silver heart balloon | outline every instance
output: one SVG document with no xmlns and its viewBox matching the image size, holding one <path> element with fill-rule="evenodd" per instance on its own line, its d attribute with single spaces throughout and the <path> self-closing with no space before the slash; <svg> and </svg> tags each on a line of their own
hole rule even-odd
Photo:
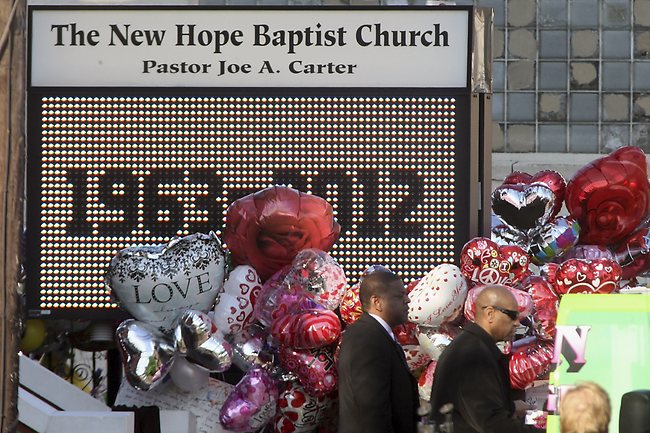
<svg viewBox="0 0 650 433">
<path fill-rule="evenodd" d="M 178 316 L 188 309 L 207 311 L 213 304 L 223 285 L 225 272 L 225 256 L 220 241 L 213 232 L 206 234 L 199 233 L 174 240 L 165 245 L 129 247 L 120 251 L 111 261 L 106 279 L 108 284 L 120 303 L 134 318 L 157 327 L 164 332 L 171 332 Z"/>
<path fill-rule="evenodd" d="M 266 370 L 274 379 L 282 381 L 289 381 L 294 380 L 298 377 L 294 373 L 286 372 L 279 364 L 279 360 L 275 353 L 277 349 L 270 346 L 268 342 L 269 338 L 268 334 L 261 325 L 255 324 L 250 324 L 243 329 L 238 333 L 226 335 L 226 339 L 231 343 L 233 350 L 233 363 L 241 370 L 245 372 L 256 367 L 260 367 Z"/>
<path fill-rule="evenodd" d="M 166 336 L 150 325 L 132 319 L 128 319 L 120 324 L 115 332 L 127 380 L 136 389 L 147 391 L 159 384 L 173 366 L 175 358 L 175 346 Z"/>
<path fill-rule="evenodd" d="M 525 231 L 542 226 L 548 222 L 554 210 L 555 196 L 552 190 L 546 185 L 540 182 L 529 184 L 511 184 L 503 185 L 495 189 L 491 196 L 492 210 L 504 223 L 513 228 Z"/>
<path fill-rule="evenodd" d="M 178 353 L 186 357 L 188 361 L 215 372 L 222 372 L 228 369 L 232 363 L 232 349 L 230 344 L 224 340 L 216 325 L 209 315 L 200 311 L 194 310 L 187 310 L 178 319 L 178 323 L 174 333 Z"/>
</svg>

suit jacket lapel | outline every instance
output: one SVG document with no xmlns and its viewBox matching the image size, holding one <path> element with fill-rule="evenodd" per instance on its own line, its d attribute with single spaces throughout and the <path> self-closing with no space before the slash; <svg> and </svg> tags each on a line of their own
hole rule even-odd
<svg viewBox="0 0 650 433">
<path fill-rule="evenodd" d="M 385 338 L 386 340 L 404 363 L 408 370 L 408 365 L 406 361 L 406 357 L 403 349 L 401 345 L 389 335 L 382 325 L 378 321 L 368 314 L 369 313 L 364 312 L 360 318 L 363 322 L 370 324 L 376 328 Z"/>
</svg>

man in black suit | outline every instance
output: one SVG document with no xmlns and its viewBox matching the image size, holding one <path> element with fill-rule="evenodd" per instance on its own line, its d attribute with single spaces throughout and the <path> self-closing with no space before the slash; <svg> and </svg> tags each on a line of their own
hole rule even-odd
<svg viewBox="0 0 650 433">
<path fill-rule="evenodd" d="M 410 374 L 401 345 L 396 342 L 391 328 L 407 321 L 409 300 L 403 282 L 398 276 L 384 268 L 379 268 L 363 277 L 360 286 L 359 294 L 363 312 L 361 317 L 345 331 L 339 353 L 338 367 L 339 383 L 339 433 L 415 433 L 417 429 L 417 409 L 419 401 L 415 378 Z"/>
<path fill-rule="evenodd" d="M 511 394 L 508 359 L 497 347 L 496 342 L 511 340 L 518 325 L 518 306 L 514 297 L 506 287 L 495 285 L 484 288 L 475 301 L 475 322 L 465 326 L 462 333 L 447 347 L 439 359 L 435 370 L 431 398 L 431 415 L 439 425 L 445 421 L 439 410 L 450 402 L 453 406 L 451 413 L 454 433 L 512 433 L 544 431 L 524 424 L 523 419 L 526 410 L 533 408 L 522 401 L 513 401 Z"/>
</svg>

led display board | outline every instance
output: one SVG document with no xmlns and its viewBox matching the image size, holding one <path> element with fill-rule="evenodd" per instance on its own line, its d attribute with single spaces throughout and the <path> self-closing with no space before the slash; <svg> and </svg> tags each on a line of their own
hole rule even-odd
<svg viewBox="0 0 650 433">
<path fill-rule="evenodd" d="M 462 244 L 482 231 L 480 103 L 469 87 L 472 8 L 412 9 L 293 9 L 65 8 L 31 7 L 30 12 L 30 79 L 28 97 L 28 153 L 27 299 L 30 316 L 71 317 L 112 317 L 117 310 L 103 279 L 112 256 L 127 246 L 159 244 L 196 232 L 223 231 L 226 209 L 236 199 L 271 185 L 282 184 L 323 197 L 331 203 L 342 231 L 331 253 L 343 265 L 352 283 L 370 264 L 382 264 L 402 274 L 406 281 L 417 279 L 438 263 L 456 263 Z"/>
</svg>

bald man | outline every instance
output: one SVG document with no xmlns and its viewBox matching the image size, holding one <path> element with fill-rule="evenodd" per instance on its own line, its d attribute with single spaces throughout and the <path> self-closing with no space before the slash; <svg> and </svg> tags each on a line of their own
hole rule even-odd
<svg viewBox="0 0 650 433">
<path fill-rule="evenodd" d="M 445 420 L 440 413 L 441 407 L 449 403 L 453 404 L 452 416 L 454 433 L 503 433 L 540 432 L 544 431 L 523 424 L 524 411 L 531 407 L 520 401 L 516 403 L 512 400 L 509 375 L 508 359 L 497 347 L 496 342 L 511 340 L 518 325 L 518 305 L 512 293 L 504 286 L 493 285 L 485 288 L 478 296 L 475 303 L 475 322 L 465 326 L 462 333 L 447 347 L 439 359 L 435 370 L 431 397 L 432 417 L 439 424 Z"/>
<path fill-rule="evenodd" d="M 363 313 L 359 319 L 347 328 L 343 336 L 339 354 L 338 366 L 339 388 L 339 433 L 415 433 L 417 429 L 417 409 L 419 401 L 415 379 L 410 373 L 402 348 L 395 340 L 392 327 L 407 322 L 409 299 L 402 281 L 397 275 L 384 268 L 380 268 L 363 277 L 360 286 L 360 297 Z"/>
</svg>

